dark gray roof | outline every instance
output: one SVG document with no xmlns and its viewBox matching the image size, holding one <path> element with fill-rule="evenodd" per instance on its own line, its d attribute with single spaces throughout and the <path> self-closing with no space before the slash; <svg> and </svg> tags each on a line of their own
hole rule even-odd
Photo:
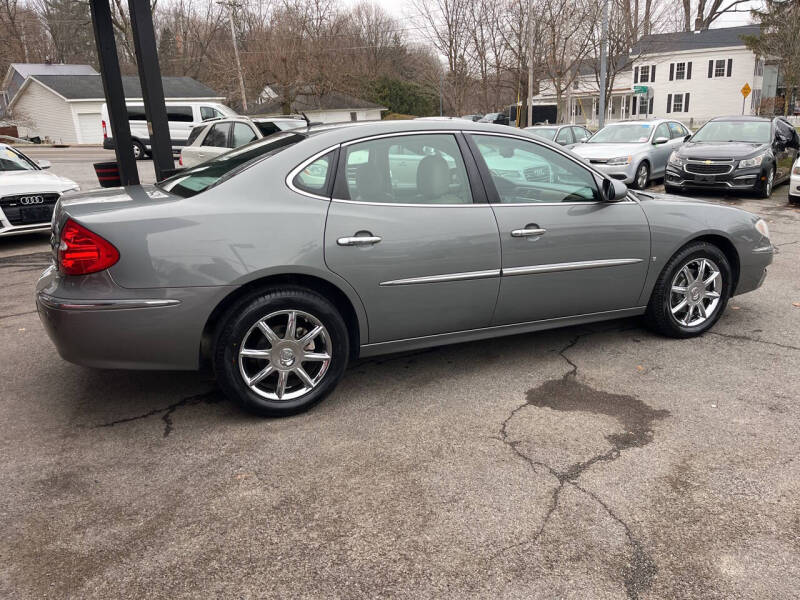
<svg viewBox="0 0 800 600">
<path fill-rule="evenodd" d="M 296 113 L 323 110 L 350 109 L 386 109 L 380 105 L 342 93 L 333 91 L 319 96 L 309 93 L 298 93 L 290 108 L 291 113 Z M 247 114 L 258 115 L 280 114 L 282 110 L 282 103 L 279 98 L 250 107 Z"/>
<path fill-rule="evenodd" d="M 760 24 L 736 27 L 712 29 L 696 32 L 679 32 L 649 35 L 644 37 L 637 43 L 632 52 L 634 56 L 643 54 L 682 51 L 689 50 L 719 48 L 738 46 L 744 46 L 743 36 L 760 35 Z"/>
<path fill-rule="evenodd" d="M 39 75 L 97 75 L 97 71 L 89 65 L 81 64 L 26 63 L 11 63 L 10 67 L 19 73 L 24 77 Z"/>
<path fill-rule="evenodd" d="M 104 92 L 100 75 L 37 75 L 32 77 L 69 100 L 98 99 L 104 99 Z M 162 77 L 165 98 L 218 98 L 223 96 L 207 86 L 190 77 Z M 142 93 L 139 78 L 135 76 L 123 76 L 123 89 L 127 99 L 142 98 Z"/>
</svg>

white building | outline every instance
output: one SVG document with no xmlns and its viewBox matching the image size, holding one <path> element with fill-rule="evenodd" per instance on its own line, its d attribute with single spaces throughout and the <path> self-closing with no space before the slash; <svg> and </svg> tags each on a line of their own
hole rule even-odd
<svg viewBox="0 0 800 600">
<path fill-rule="evenodd" d="M 289 113 L 296 114 L 305 113 L 311 122 L 332 123 L 351 121 L 380 120 L 382 112 L 389 109 L 371 102 L 342 93 L 334 91 L 319 95 L 312 93 L 309 89 L 297 92 L 289 108 Z M 259 104 L 251 107 L 247 113 L 251 116 L 279 116 L 285 113 L 283 103 L 279 95 L 270 86 L 266 86 L 259 97 Z"/>
<path fill-rule="evenodd" d="M 742 36 L 759 35 L 758 24 L 740 27 L 713 29 L 703 31 L 657 34 L 645 37 L 633 49 L 625 67 L 616 74 L 606 120 L 612 121 L 630 118 L 675 118 L 694 128 L 713 117 L 723 115 L 757 114 L 761 98 L 774 93 L 778 71 L 746 47 Z M 593 65 L 587 63 L 564 98 L 566 120 L 576 123 L 597 124 L 599 98 L 597 78 Z M 553 104 L 555 99 L 551 85 L 542 84 L 542 94 L 533 98 L 534 105 Z M 740 91 L 746 84 L 752 90 L 745 99 Z"/>
<path fill-rule="evenodd" d="M 43 75 L 28 75 L 9 99 L 6 112 L 17 124 L 21 136 L 43 138 L 58 143 L 77 143 L 100 144 L 103 140 L 101 120 L 101 108 L 105 100 L 101 76 L 97 74 L 47 74 Z M 192 101 L 223 102 L 224 98 L 208 87 L 190 77 L 162 77 L 165 101 Z M 127 102 L 143 101 L 139 78 L 135 76 L 122 76 L 123 88 Z"/>
</svg>

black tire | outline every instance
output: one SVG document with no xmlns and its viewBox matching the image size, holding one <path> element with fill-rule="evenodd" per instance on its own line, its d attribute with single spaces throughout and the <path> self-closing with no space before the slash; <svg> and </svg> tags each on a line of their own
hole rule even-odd
<svg viewBox="0 0 800 600">
<path fill-rule="evenodd" d="M 790 193 L 788 196 L 788 200 L 789 204 L 796 205 L 800 205 L 800 195 L 794 195 Z"/>
<path fill-rule="evenodd" d="M 721 316 L 730 297 L 733 278 L 730 264 L 724 253 L 715 245 L 705 242 L 692 242 L 680 249 L 668 262 L 662 271 L 655 285 L 646 311 L 645 320 L 650 328 L 663 335 L 676 338 L 687 338 L 699 335 L 711 328 Z M 672 284 L 674 280 L 683 267 L 698 259 L 706 259 L 712 261 L 719 271 L 721 278 L 718 302 L 713 310 L 702 323 L 692 326 L 678 322 L 681 314 L 673 315 L 671 300 L 673 300 Z M 674 299 L 676 305 L 680 304 L 680 295 Z"/>
<path fill-rule="evenodd" d="M 665 189 L 665 193 L 676 195 L 678 195 L 682 194 L 682 188 L 670 185 L 665 183 L 664 187 Z"/>
<path fill-rule="evenodd" d="M 247 410 L 262 416 L 273 417 L 283 417 L 306 411 L 326 397 L 336 386 L 345 371 L 349 357 L 349 338 L 346 324 L 333 304 L 317 293 L 304 288 L 282 287 L 262 291 L 244 298 L 230 307 L 220 321 L 213 351 L 213 367 L 218 384 L 227 396 Z M 262 393 L 255 392 L 246 382 L 240 369 L 239 348 L 246 340 L 249 347 L 261 332 L 253 329 L 261 319 L 282 311 L 297 311 L 315 318 L 325 329 L 322 342 L 317 338 L 310 343 L 326 343 L 330 360 L 318 383 L 308 391 L 297 397 L 286 399 L 268 398 L 261 394 L 277 394 L 277 382 L 281 368 L 277 360 L 263 358 L 253 359 L 243 358 L 245 374 L 251 366 L 250 361 L 263 361 L 264 367 L 275 365 L 278 370 L 254 386 Z M 300 377 L 292 372 L 288 372 L 287 393 L 299 393 L 304 385 Z M 301 330 L 302 316 L 297 317 L 297 336 L 302 337 L 311 327 Z M 317 363 L 313 363 L 308 367 L 303 367 L 309 369 L 308 375 L 316 376 L 312 370 Z M 272 350 L 265 337 L 261 340 L 265 349 Z M 277 345 L 282 344 L 287 337 L 277 341 Z M 257 363 L 254 370 L 261 368 Z M 297 391 L 291 392 L 292 386 Z"/>
<path fill-rule="evenodd" d="M 760 198 L 766 199 L 770 197 L 774 189 L 775 169 L 772 165 L 767 172 L 767 179 L 762 183 L 758 194 Z"/>
<path fill-rule="evenodd" d="M 133 140 L 132 143 L 134 156 L 135 160 L 144 160 L 147 154 L 146 150 L 143 144 L 137 140 Z"/>
<path fill-rule="evenodd" d="M 630 187 L 633 189 L 639 189 L 643 190 L 646 189 L 650 181 L 650 167 L 648 162 L 642 161 L 637 167 L 634 177 L 634 179 Z"/>
</svg>

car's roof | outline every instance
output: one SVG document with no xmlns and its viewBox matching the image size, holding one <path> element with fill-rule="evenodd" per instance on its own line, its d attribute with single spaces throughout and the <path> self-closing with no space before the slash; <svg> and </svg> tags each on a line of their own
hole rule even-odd
<svg viewBox="0 0 800 600">
<path fill-rule="evenodd" d="M 570 124 L 550 124 L 546 125 L 541 125 L 529 126 L 524 129 L 526 129 L 530 130 L 535 129 L 552 128 L 556 128 L 568 126 L 573 126 Z"/>
<path fill-rule="evenodd" d="M 644 125 L 648 125 L 659 124 L 665 122 L 674 122 L 678 119 L 670 118 L 654 118 L 652 119 L 636 119 L 619 121 L 611 123 L 606 124 L 607 127 L 611 126 L 633 124 Z"/>
<path fill-rule="evenodd" d="M 733 115 L 729 116 L 722 116 L 714 117 L 708 121 L 731 121 L 754 122 L 752 121 L 770 122 L 772 118 L 753 115 Z"/>
</svg>

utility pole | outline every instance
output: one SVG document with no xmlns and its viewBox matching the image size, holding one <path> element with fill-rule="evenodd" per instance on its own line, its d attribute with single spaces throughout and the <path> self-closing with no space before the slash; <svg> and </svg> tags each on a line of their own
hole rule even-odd
<svg viewBox="0 0 800 600">
<path fill-rule="evenodd" d="M 528 22 L 529 34 L 528 79 L 527 108 L 527 126 L 532 126 L 533 124 L 532 94 L 533 90 L 533 77 L 534 71 L 533 67 L 534 61 L 534 46 L 533 17 L 533 0 L 530 1 L 529 8 Z"/>
<path fill-rule="evenodd" d="M 608 0 L 604 0 L 602 14 L 601 37 L 600 57 L 599 98 L 599 115 L 598 124 L 599 128 L 603 128 L 605 124 L 606 104 L 607 61 L 608 16 Z"/>
<path fill-rule="evenodd" d="M 443 95 L 444 73 L 443 68 L 440 72 L 440 76 L 439 105 L 440 115 L 438 116 L 443 116 Z"/>
<path fill-rule="evenodd" d="M 237 69 L 243 112 L 247 112 L 248 109 L 246 95 L 243 72 L 241 66 L 237 43 L 234 20 L 234 11 L 237 5 L 234 1 L 218 1 L 218 4 L 227 6 L 229 10 L 229 20 L 236 65 Z"/>
</svg>

